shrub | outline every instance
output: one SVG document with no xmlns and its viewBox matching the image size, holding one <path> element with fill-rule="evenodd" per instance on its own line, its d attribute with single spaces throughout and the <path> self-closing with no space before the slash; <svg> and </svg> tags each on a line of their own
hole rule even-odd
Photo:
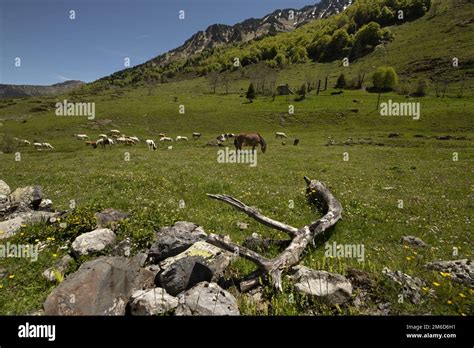
<svg viewBox="0 0 474 348">
<path fill-rule="evenodd" d="M 399 81 L 397 73 L 393 67 L 379 67 L 373 75 L 373 85 L 376 90 L 381 91 L 383 90 L 388 91 L 393 90 L 397 86 Z"/>
<path fill-rule="evenodd" d="M 345 77 L 343 73 L 341 73 L 338 78 L 336 82 L 335 88 L 341 89 L 341 90 L 346 87 L 346 81 Z"/>
<path fill-rule="evenodd" d="M 255 99 L 256 95 L 255 87 L 254 87 L 253 83 L 250 83 L 246 94 L 246 98 L 251 102 Z"/>
</svg>

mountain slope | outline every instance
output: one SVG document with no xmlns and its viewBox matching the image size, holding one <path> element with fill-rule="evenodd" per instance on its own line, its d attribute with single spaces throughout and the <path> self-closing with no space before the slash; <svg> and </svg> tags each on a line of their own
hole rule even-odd
<svg viewBox="0 0 474 348">
<path fill-rule="evenodd" d="M 341 12 L 351 4 L 353 0 L 324 0 L 314 5 L 305 7 L 301 9 L 291 9 L 277 10 L 260 19 L 251 18 L 232 26 L 221 24 L 215 24 L 210 26 L 204 31 L 199 31 L 189 39 L 181 46 L 165 54 L 158 56 L 150 61 L 155 66 L 163 66 L 183 58 L 187 58 L 194 54 L 199 53 L 206 49 L 210 49 L 225 44 L 244 42 L 283 32 L 289 32 L 311 21 L 328 17 Z"/>
<path fill-rule="evenodd" d="M 71 80 L 60 83 L 54 84 L 49 86 L 31 85 L 20 85 L 4 84 L 0 84 L 0 98 L 22 97 L 37 96 L 60 94 L 63 93 L 68 92 L 84 84 L 84 82 L 76 80 Z"/>
</svg>

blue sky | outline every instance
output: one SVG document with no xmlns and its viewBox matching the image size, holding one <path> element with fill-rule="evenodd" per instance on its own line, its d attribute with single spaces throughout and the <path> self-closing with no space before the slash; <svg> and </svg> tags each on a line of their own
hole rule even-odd
<svg viewBox="0 0 474 348">
<path fill-rule="evenodd" d="M 298 8 L 318 2 L 317 0 L 0 0 L 0 83 L 49 85 L 71 79 L 89 82 L 124 68 L 124 58 L 129 56 L 131 66 L 137 65 L 180 45 L 198 30 L 204 30 L 208 25 L 216 23 L 234 24 L 250 17 L 259 18 L 276 9 L 289 8 Z M 180 10 L 185 10 L 185 20 L 180 20 L 178 16 Z M 76 15 L 74 21 L 69 18 L 69 10 L 74 10 Z M 15 60 L 18 56 L 21 60 L 21 67 L 15 67 Z"/>
</svg>

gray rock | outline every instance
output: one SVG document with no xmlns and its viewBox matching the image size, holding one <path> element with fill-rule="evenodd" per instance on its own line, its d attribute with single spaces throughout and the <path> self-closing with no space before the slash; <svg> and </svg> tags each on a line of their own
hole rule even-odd
<svg viewBox="0 0 474 348">
<path fill-rule="evenodd" d="M 200 256 L 191 256 L 179 259 L 173 263 L 158 275 L 155 282 L 166 290 L 170 294 L 174 296 L 186 290 L 203 281 L 211 281 L 213 274 L 212 270 L 206 265 L 204 259 Z"/>
<path fill-rule="evenodd" d="M 298 266 L 293 267 L 294 273 L 289 277 L 294 283 L 295 289 L 299 292 L 318 297 L 332 304 L 341 304 L 346 302 L 351 298 L 352 292 L 352 285 L 344 276 L 319 270 L 314 270 L 304 266 Z"/>
<path fill-rule="evenodd" d="M 53 203 L 52 200 L 48 199 L 43 199 L 40 204 L 38 209 L 40 210 L 47 211 L 51 211 L 53 207 Z"/>
<path fill-rule="evenodd" d="M 237 224 L 236 224 L 239 229 L 242 230 L 248 229 L 249 225 L 248 223 L 241 222 L 237 222 Z"/>
<path fill-rule="evenodd" d="M 0 180 L 0 195 L 4 195 L 7 196 L 11 193 L 11 189 L 10 189 L 9 185 L 8 185 L 2 180 Z"/>
<path fill-rule="evenodd" d="M 22 203 L 28 207 L 32 209 L 37 210 L 39 207 L 43 198 L 42 187 L 36 185 L 34 186 L 29 186 L 22 188 L 18 188 L 10 194 L 9 198 L 12 206 L 17 207 L 21 205 Z"/>
<path fill-rule="evenodd" d="M 172 310 L 178 306 L 178 299 L 174 297 L 169 295 L 164 289 L 160 288 L 155 288 L 151 289 L 143 290 L 138 290 L 132 294 L 129 304 L 131 315 L 142 316 L 163 314 Z"/>
<path fill-rule="evenodd" d="M 199 256 L 204 260 L 204 264 L 213 272 L 213 281 L 216 281 L 223 273 L 235 256 L 232 254 L 208 243 L 203 241 L 198 241 L 183 252 L 175 256 L 166 259 L 159 263 L 160 267 L 164 270 L 168 268 L 175 262 L 181 259 L 190 257 Z"/>
<path fill-rule="evenodd" d="M 9 215 L 7 220 L 0 222 L 0 239 L 8 238 L 11 237 L 18 232 L 22 225 L 33 224 L 44 222 L 48 222 L 50 218 L 56 214 L 51 212 L 36 211 L 28 210 L 28 212 L 16 212 Z"/>
<path fill-rule="evenodd" d="M 104 228 L 102 229 L 97 229 L 93 231 L 82 234 L 75 239 L 71 246 L 73 251 L 77 256 L 86 255 L 97 253 L 102 251 L 109 246 L 115 243 L 116 237 L 115 233 L 109 229 Z"/>
<path fill-rule="evenodd" d="M 58 273 L 63 278 L 66 271 L 70 264 L 73 260 L 69 255 L 66 255 L 62 258 L 52 267 L 49 268 L 45 270 L 42 274 L 43 277 L 51 282 L 56 282 L 58 281 L 57 277 Z"/>
<path fill-rule="evenodd" d="M 426 247 L 426 243 L 420 239 L 414 236 L 402 236 L 400 240 L 400 243 L 407 245 L 410 245 L 418 247 Z"/>
<path fill-rule="evenodd" d="M 109 228 L 115 230 L 119 222 L 129 217 L 130 214 L 116 210 L 112 208 L 107 208 L 96 214 L 95 215 L 97 222 L 97 228 Z"/>
<path fill-rule="evenodd" d="M 466 285 L 474 289 L 474 264 L 472 260 L 466 259 L 459 259 L 461 260 L 440 261 L 432 262 L 425 265 L 425 267 L 429 269 L 436 270 L 450 274 L 449 279 Z"/>
<path fill-rule="evenodd" d="M 400 271 L 392 271 L 386 267 L 382 270 L 382 274 L 383 274 L 392 281 L 399 285 L 401 288 L 401 293 L 403 297 L 409 299 L 412 303 L 417 304 L 421 303 L 422 299 L 421 288 L 426 286 L 426 282 L 419 278 L 411 276 Z M 431 295 L 435 292 L 431 289 L 427 292 Z"/>
<path fill-rule="evenodd" d="M 156 234 L 156 240 L 149 251 L 149 258 L 151 262 L 159 262 L 165 259 L 179 254 L 187 249 L 196 242 L 206 239 L 207 235 L 201 227 L 193 223 L 181 221 L 176 223 L 171 227 L 165 227 L 159 230 Z"/>
<path fill-rule="evenodd" d="M 131 239 L 128 237 L 118 243 L 114 248 L 113 252 L 112 253 L 113 256 L 119 256 L 130 257 L 131 253 Z"/>
<path fill-rule="evenodd" d="M 130 297 L 135 291 L 151 287 L 153 282 L 152 274 L 139 266 L 139 261 L 135 258 L 111 257 L 101 257 L 82 264 L 79 270 L 69 276 L 52 291 L 44 303 L 45 315 L 125 315 L 126 307 Z"/>
<path fill-rule="evenodd" d="M 206 316 L 210 315 L 223 316 L 240 315 L 236 299 L 233 295 L 219 287 L 218 285 L 214 283 L 202 282 L 179 296 L 179 303 L 175 313 L 175 315 L 182 316 L 182 315 L 191 316 Z"/>
<path fill-rule="evenodd" d="M 20 217 L 15 217 L 15 218 L 0 222 L 0 240 L 3 239 L 12 237 L 21 227 L 24 223 L 24 219 Z"/>
</svg>

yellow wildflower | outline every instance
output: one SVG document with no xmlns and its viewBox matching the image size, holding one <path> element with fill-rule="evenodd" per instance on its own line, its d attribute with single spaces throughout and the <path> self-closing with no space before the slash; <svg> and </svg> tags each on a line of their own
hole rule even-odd
<svg viewBox="0 0 474 348">
<path fill-rule="evenodd" d="M 459 296 L 463 298 L 464 298 L 466 297 L 467 296 L 462 293 L 459 293 Z"/>
<path fill-rule="evenodd" d="M 438 287 L 442 284 L 435 282 L 433 282 L 433 286 L 434 285 Z"/>
</svg>

